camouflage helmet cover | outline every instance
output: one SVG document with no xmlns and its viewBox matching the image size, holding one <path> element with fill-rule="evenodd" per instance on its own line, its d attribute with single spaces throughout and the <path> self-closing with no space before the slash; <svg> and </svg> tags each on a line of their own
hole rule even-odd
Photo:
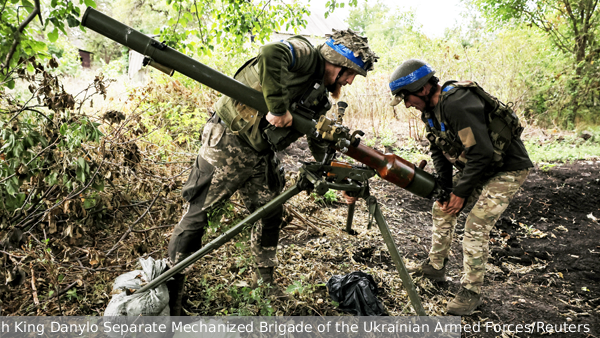
<svg viewBox="0 0 600 338">
<path fill-rule="evenodd" d="M 362 76 L 366 76 L 367 72 L 374 69 L 374 64 L 379 58 L 370 48 L 368 44 L 368 38 L 359 35 L 350 29 L 344 30 L 337 30 L 333 29 L 333 34 L 326 34 L 327 41 L 320 47 L 320 51 L 325 60 L 335 65 L 352 69 Z"/>
<path fill-rule="evenodd" d="M 394 98 L 390 104 L 394 106 L 400 103 L 404 98 L 406 92 L 410 93 L 419 91 L 429 80 L 435 74 L 435 70 L 425 62 L 417 59 L 408 59 L 399 66 L 395 70 L 390 77 L 389 87 Z"/>
</svg>

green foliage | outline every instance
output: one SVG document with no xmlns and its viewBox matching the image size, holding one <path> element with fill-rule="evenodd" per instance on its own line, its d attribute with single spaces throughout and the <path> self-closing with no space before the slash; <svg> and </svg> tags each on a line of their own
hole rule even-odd
<svg viewBox="0 0 600 338">
<path fill-rule="evenodd" d="M 78 76 L 82 69 L 78 49 L 71 44 L 66 38 L 60 37 L 56 42 L 48 44 L 48 51 L 50 55 L 57 59 L 58 63 L 58 67 L 52 73 L 73 76 Z"/>
<path fill-rule="evenodd" d="M 387 128 L 383 130 L 383 131 L 380 135 L 380 142 L 382 146 L 386 147 L 390 147 L 396 144 L 397 140 L 396 136 L 391 129 Z"/>
<path fill-rule="evenodd" d="M 307 25 L 303 17 L 309 13 L 304 7 L 298 3 L 287 4 L 280 0 L 263 0 L 252 2 L 242 2 L 235 0 L 208 1 L 178 0 L 165 0 L 171 7 L 175 15 L 170 16 L 164 28 L 156 28 L 153 34 L 159 34 L 172 47 L 184 52 L 211 55 L 216 46 L 220 45 L 232 51 L 239 52 L 244 49 L 244 44 L 250 41 L 250 35 L 256 41 L 261 43 L 266 41 L 272 33 L 281 28 L 297 27 Z"/>
<path fill-rule="evenodd" d="M 245 316 L 270 316 L 274 315 L 275 310 L 271 304 L 271 300 L 266 296 L 271 286 L 269 285 L 261 285 L 257 288 L 245 287 L 239 288 L 235 286 L 230 287 L 228 291 L 232 299 L 232 306 L 229 311 L 228 315 Z"/>
<path fill-rule="evenodd" d="M 557 47 L 564 51 L 573 55 L 577 63 L 583 61 L 590 51 L 598 47 L 597 27 L 600 14 L 597 1 L 561 0 L 513 0 L 500 2 L 492 0 L 473 0 L 487 17 L 501 24 L 515 20 L 533 25 L 547 33 Z"/>
<path fill-rule="evenodd" d="M 536 163 L 547 162 L 563 162 L 581 160 L 595 159 L 600 157 L 600 141 L 592 139 L 587 140 L 572 136 L 559 139 L 553 139 L 545 141 L 539 140 L 530 140 L 524 143 L 532 161 Z M 543 168 L 550 168 L 548 165 Z"/>
<path fill-rule="evenodd" d="M 77 289 L 73 288 L 68 291 L 67 291 L 66 295 L 69 301 L 70 300 L 79 300 L 80 298 L 78 294 L 77 293 Z"/>
<path fill-rule="evenodd" d="M 111 59 L 110 63 L 106 63 L 104 59 L 99 59 L 101 66 L 101 71 L 106 77 L 111 78 L 118 78 L 120 75 L 127 74 L 129 62 L 129 55 L 130 54 L 126 53 L 119 54 L 121 55 L 116 54 L 109 59 Z"/>
<path fill-rule="evenodd" d="M 326 8 L 325 17 L 326 18 L 333 12 L 338 8 L 345 8 L 347 4 L 343 1 L 333 0 L 328 0 L 325 5 Z M 358 0 L 349 0 L 348 3 L 348 7 L 356 7 L 358 3 Z"/>
<path fill-rule="evenodd" d="M 542 172 L 548 172 L 558 164 L 543 164 L 539 166 L 539 167 Z"/>
<path fill-rule="evenodd" d="M 286 292 L 290 294 L 296 294 L 301 295 L 306 292 L 306 291 L 309 286 L 303 284 L 303 280 L 304 278 L 300 279 L 302 280 L 297 280 L 287 287 Z"/>
<path fill-rule="evenodd" d="M 173 78 L 161 75 L 154 81 L 149 82 L 146 86 L 134 89 L 130 93 L 130 99 L 137 111 L 143 112 L 139 117 L 142 128 L 139 132 L 156 130 L 145 138 L 161 147 L 157 154 L 159 160 L 163 161 L 169 158 L 165 148 L 173 144 L 191 152 L 196 152 L 200 145 L 201 132 L 206 121 L 210 115 L 207 108 L 212 107 L 217 98 L 216 93 L 180 75 Z"/>
<path fill-rule="evenodd" d="M 511 22 L 523 23 L 536 27 L 546 34 L 555 47 L 568 57 L 568 61 L 563 68 L 546 77 L 545 81 L 539 82 L 540 90 L 536 90 L 529 108 L 533 114 L 541 117 L 541 122 L 547 125 L 553 123 L 571 130 L 581 123 L 596 123 L 600 121 L 596 113 L 600 91 L 600 84 L 597 79 L 600 74 L 600 68 L 594 62 L 598 56 L 600 44 L 597 27 L 600 22 L 600 9 L 596 1 L 563 0 L 546 1 L 542 0 L 513 0 L 500 3 L 493 0 L 475 0 L 474 2 L 482 11 L 486 17 L 499 24 Z"/>
<path fill-rule="evenodd" d="M 29 219 L 31 210 L 40 210 L 42 205 L 47 205 L 49 212 L 66 200 L 76 197 L 80 198 L 76 203 L 82 202 L 82 209 L 95 207 L 96 191 L 103 190 L 103 177 L 95 174 L 100 164 L 91 159 L 83 144 L 99 144 L 102 134 L 98 128 L 99 124 L 77 110 L 76 105 L 81 105 L 84 101 L 76 101 L 73 96 L 65 92 L 57 77 L 45 71 L 43 65 L 31 59 L 26 63 L 36 69 L 36 74 L 29 75 L 24 71 L 18 72 L 28 84 L 32 95 L 28 102 L 34 99 L 43 104 L 33 107 L 8 96 L 0 100 L 0 189 L 0 221 L 5 225 L 5 221 L 22 224 Z M 103 81 L 98 77 L 92 86 L 101 94 L 105 94 Z M 59 66 L 52 59 L 47 66 Z M 56 224 L 51 222 L 51 232 L 56 230 Z M 84 187 L 92 187 L 90 191 L 84 192 Z M 62 201 L 54 207 L 51 206 L 57 201 Z"/>
<path fill-rule="evenodd" d="M 315 193 L 311 193 L 311 195 L 314 199 L 315 203 L 320 204 L 324 206 L 329 206 L 338 201 L 338 198 L 336 190 L 330 189 L 325 193 L 325 194 L 321 196 Z"/>
<path fill-rule="evenodd" d="M 222 202 L 218 205 L 211 209 L 208 214 L 208 218 L 209 230 L 215 233 L 219 233 L 224 230 L 221 226 L 221 219 L 224 217 L 230 220 L 234 216 L 233 209 L 234 211 L 233 205 L 227 200 Z"/>
<path fill-rule="evenodd" d="M 103 68 L 117 60 L 123 58 L 127 58 L 128 52 L 127 48 L 93 31 L 89 31 L 83 37 L 85 49 L 93 53 L 93 62 L 94 66 L 99 66 Z M 112 73 L 108 76 L 113 76 L 122 71 L 119 68 L 116 73 Z M 117 67 L 121 68 L 123 65 L 112 65 L 109 67 Z"/>
<path fill-rule="evenodd" d="M 320 288 L 325 288 L 325 283 L 318 284 L 314 284 L 306 283 L 305 276 L 301 276 L 299 280 L 294 281 L 292 284 L 287 287 L 285 292 L 295 296 L 299 299 L 310 299 L 316 291 Z"/>
<path fill-rule="evenodd" d="M 430 160 L 429 153 L 428 155 L 429 150 L 428 146 L 425 147 L 417 141 L 411 139 L 406 141 L 402 143 L 402 147 L 398 148 L 394 148 L 394 154 L 410 162 L 414 163 L 418 163 L 422 160 Z"/>
<path fill-rule="evenodd" d="M 415 14 L 413 10 L 401 10 L 396 7 L 392 8 L 379 0 L 375 3 L 363 2 L 361 7 L 351 10 L 347 21 L 350 28 L 368 36 L 371 43 L 379 46 L 379 43 L 395 44 L 402 43 L 403 35 L 409 35 L 418 31 L 417 25 L 415 21 Z"/>
<path fill-rule="evenodd" d="M 67 36 L 67 27 L 77 27 L 81 24 L 78 18 L 81 14 L 81 10 L 74 2 L 67 0 L 53 0 L 48 4 L 37 1 L 31 2 L 27 0 L 10 0 L 3 3 L 0 13 L 0 61 L 2 65 L 0 69 L 0 84 L 2 91 L 6 86 L 10 89 L 14 88 L 16 76 L 15 71 L 29 59 L 33 58 L 50 59 L 47 43 L 39 40 L 38 36 L 46 36 L 51 43 L 56 42 L 60 32 Z M 79 5 L 95 6 L 94 0 L 79 0 Z"/>
</svg>

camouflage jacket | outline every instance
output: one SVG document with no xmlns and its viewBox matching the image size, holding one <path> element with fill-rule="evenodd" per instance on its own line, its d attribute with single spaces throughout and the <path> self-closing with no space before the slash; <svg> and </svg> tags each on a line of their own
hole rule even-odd
<svg viewBox="0 0 600 338">
<path fill-rule="evenodd" d="M 294 99 L 305 92 L 314 80 L 323 80 L 325 73 L 325 61 L 318 50 L 311 45 L 309 41 L 300 36 L 294 36 L 283 42 L 270 43 L 263 46 L 257 58 L 260 80 L 265 99 L 270 112 L 275 116 L 283 115 L 289 108 Z"/>
<path fill-rule="evenodd" d="M 319 51 L 311 45 L 309 41 L 300 36 L 295 36 L 283 41 L 270 43 L 262 46 L 258 56 L 250 60 L 236 72 L 235 79 L 263 93 L 268 108 L 272 115 L 283 116 L 292 104 L 314 85 L 315 81 L 323 81 L 325 73 L 325 61 Z M 251 147 L 260 152 L 267 150 L 270 146 L 259 131 L 259 124 L 261 129 L 267 127 L 268 123 L 263 115 L 230 98 L 224 96 L 216 103 L 215 108 L 217 113 L 231 130 L 247 142 Z M 314 139 L 309 139 L 309 146 L 314 157 L 318 160 L 324 152 L 325 145 L 317 144 Z M 304 135 L 292 129 L 287 138 L 288 144 Z"/>
<path fill-rule="evenodd" d="M 464 156 L 466 160 L 462 176 L 453 188 L 453 192 L 456 196 L 467 198 L 472 192 L 480 181 L 488 177 L 490 173 L 519 170 L 534 167 L 520 138 L 514 138 L 505 153 L 503 167 L 497 168 L 491 165 L 494 149 L 488 131 L 486 119 L 485 103 L 478 95 L 467 89 L 459 89 L 455 94 L 440 102 L 428 112 L 439 109 L 443 120 L 448 124 L 444 127 L 457 136 L 464 147 Z M 452 187 L 452 181 L 453 165 L 441 149 L 436 144 L 431 144 L 432 157 L 437 173 L 441 176 L 443 184 L 448 187 Z M 436 128 L 441 128 L 439 121 L 435 118 L 435 114 L 429 114 Z M 428 123 L 423 113 L 422 117 L 423 123 Z"/>
</svg>

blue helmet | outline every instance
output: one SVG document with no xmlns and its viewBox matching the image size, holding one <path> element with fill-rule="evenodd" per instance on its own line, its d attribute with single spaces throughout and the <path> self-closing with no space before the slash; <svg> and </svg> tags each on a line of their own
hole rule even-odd
<svg viewBox="0 0 600 338">
<path fill-rule="evenodd" d="M 402 102 L 406 93 L 418 92 L 435 74 L 435 70 L 425 62 L 417 59 L 409 59 L 396 68 L 390 77 L 389 87 L 394 98 L 390 105 L 394 106 Z"/>
</svg>

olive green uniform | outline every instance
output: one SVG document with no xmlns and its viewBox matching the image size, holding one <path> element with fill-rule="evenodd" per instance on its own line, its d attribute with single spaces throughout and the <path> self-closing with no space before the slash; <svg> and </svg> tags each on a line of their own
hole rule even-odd
<svg viewBox="0 0 600 338">
<path fill-rule="evenodd" d="M 514 137 L 506 150 L 501 167 L 495 167 L 492 163 L 494 151 L 487 126 L 485 101 L 472 91 L 466 88 L 460 88 L 452 95 L 442 100 L 433 108 L 445 123 L 444 127 L 457 136 L 464 147 L 465 167 L 452 179 L 453 163 L 435 143 L 431 145 L 432 158 L 437 172 L 440 176 L 444 185 L 459 197 L 465 198 L 465 206 L 476 202 L 466 220 L 463 244 L 464 275 L 460 283 L 469 290 L 480 293 L 483 282 L 488 254 L 489 234 L 495 223 L 507 207 L 511 199 L 525 180 L 530 169 L 533 165 L 522 142 L 519 137 Z M 429 254 L 430 264 L 438 270 L 444 266 L 444 259 L 448 257 L 452 238 L 457 220 L 457 216 L 444 213 L 436 201 L 432 209 L 433 225 L 432 247 Z M 443 128 L 433 112 L 430 116 L 435 128 Z M 427 124 L 431 122 L 422 115 L 422 120 Z"/>
<path fill-rule="evenodd" d="M 216 105 L 216 113 L 205 126 L 202 138 L 203 143 L 188 180 L 182 190 L 183 197 L 190 203 L 188 210 L 174 230 L 169 246 L 169 254 L 172 261 L 177 262 L 197 251 L 202 245 L 201 240 L 208 222 L 208 215 L 221 203 L 229 199 L 234 192 L 239 191 L 246 207 L 252 212 L 277 196 L 283 187 L 283 173 L 273 152 L 266 142 L 252 134 L 253 128 L 242 129 L 247 123 L 256 123 L 262 128 L 268 125 L 263 115 L 257 121 L 250 121 L 256 115 L 241 104 L 224 95 Z M 290 105 L 317 80 L 323 81 L 325 70 L 325 61 L 318 51 L 303 37 L 293 37 L 284 42 L 271 43 L 262 47 L 258 56 L 245 64 L 234 77 L 239 81 L 263 92 L 268 108 L 273 115 L 283 115 L 290 109 Z M 282 205 L 262 220 L 252 231 L 251 246 L 258 267 L 273 267 L 277 265 L 276 252 L 282 220 Z M 325 146 L 308 139 L 315 158 L 321 157 Z M 232 120 L 237 111 L 244 113 L 243 119 Z M 293 130 L 291 140 L 303 136 Z"/>
</svg>

